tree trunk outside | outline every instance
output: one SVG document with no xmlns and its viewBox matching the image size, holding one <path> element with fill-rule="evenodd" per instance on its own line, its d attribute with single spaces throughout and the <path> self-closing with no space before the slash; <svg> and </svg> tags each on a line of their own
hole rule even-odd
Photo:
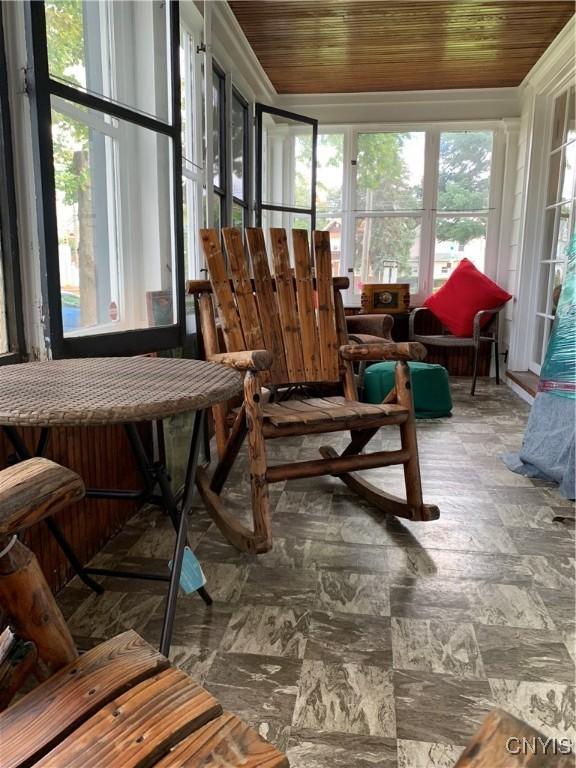
<svg viewBox="0 0 576 768">
<path fill-rule="evenodd" d="M 79 228 L 78 257 L 81 323 L 82 327 L 92 326 L 98 323 L 94 237 L 94 214 L 92 202 L 92 192 L 91 181 L 89 177 L 89 155 L 88 150 L 82 150 L 74 153 L 74 167 L 78 175 L 80 182 L 78 186 L 78 216 Z M 81 182 L 85 172 L 88 177 L 86 183 Z"/>
</svg>

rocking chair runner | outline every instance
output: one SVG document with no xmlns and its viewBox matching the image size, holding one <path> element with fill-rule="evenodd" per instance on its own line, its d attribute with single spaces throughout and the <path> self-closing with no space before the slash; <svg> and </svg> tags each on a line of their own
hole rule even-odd
<svg viewBox="0 0 576 768">
<path fill-rule="evenodd" d="M 228 269 L 220 244 L 220 234 L 214 229 L 201 230 L 201 239 L 210 281 L 190 281 L 187 292 L 196 295 L 206 359 L 227 364 L 245 372 L 244 401 L 235 414 L 228 415 L 224 406 L 215 407 L 214 412 L 219 461 L 211 478 L 203 468 L 197 474 L 198 487 L 211 516 L 229 541 L 241 550 L 256 553 L 268 551 L 273 544 L 267 485 L 283 480 L 332 474 L 339 477 L 352 489 L 385 513 L 413 520 L 437 520 L 439 508 L 423 503 L 409 370 L 405 360 L 422 360 L 427 352 L 420 343 L 349 344 L 340 289 L 348 288 L 348 278 L 332 278 L 329 232 L 314 232 L 314 268 L 311 259 L 306 230 L 292 230 L 295 268 L 291 269 L 285 230 L 270 229 L 275 277 L 271 273 L 262 229 L 246 229 L 246 238 L 254 276 L 249 276 L 240 230 L 229 228 L 222 232 L 228 258 Z M 330 445 L 320 448 L 321 459 L 269 466 L 266 457 L 266 440 L 285 436 L 347 431 L 351 433 L 350 443 L 340 456 Z M 246 435 L 248 440 L 254 530 L 248 529 L 226 509 L 220 494 Z M 352 362 L 397 359 L 395 388 L 380 406 L 358 402 Z M 406 501 L 385 493 L 357 475 L 354 471 L 400 464 L 404 466 Z M 381 426 L 400 426 L 401 450 L 360 453 Z M 286 389 L 296 388 L 300 391 L 327 385 L 340 385 L 344 396 L 285 398 Z M 270 399 L 264 403 L 260 385 L 270 388 Z M 219 348 L 218 319 L 226 350 Z"/>
</svg>

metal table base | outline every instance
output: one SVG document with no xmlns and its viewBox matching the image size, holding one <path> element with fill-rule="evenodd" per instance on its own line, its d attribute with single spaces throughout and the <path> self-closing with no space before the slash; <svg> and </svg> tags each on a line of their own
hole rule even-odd
<svg viewBox="0 0 576 768">
<path fill-rule="evenodd" d="M 146 572 L 86 567 L 81 563 L 73 548 L 54 519 L 49 517 L 44 521 L 76 574 L 91 589 L 98 594 L 102 594 L 105 588 L 91 577 L 95 575 L 161 581 L 169 583 L 160 642 L 160 652 L 168 656 L 170 649 L 185 547 L 188 535 L 188 516 L 191 506 L 200 445 L 203 439 L 205 411 L 200 410 L 195 413 L 182 497 L 179 504 L 175 497 L 165 465 L 160 462 L 152 462 L 148 456 L 135 423 L 123 424 L 134 456 L 144 482 L 144 488 L 140 490 L 86 489 L 86 498 L 98 498 L 152 502 L 163 508 L 170 517 L 176 533 L 176 540 L 170 576 Z M 49 428 L 43 427 L 33 455 L 28 449 L 17 429 L 12 426 L 2 426 L 3 430 L 13 446 L 19 460 L 44 455 L 49 441 Z M 212 605 L 212 600 L 205 587 L 196 590 L 207 605 Z"/>
</svg>

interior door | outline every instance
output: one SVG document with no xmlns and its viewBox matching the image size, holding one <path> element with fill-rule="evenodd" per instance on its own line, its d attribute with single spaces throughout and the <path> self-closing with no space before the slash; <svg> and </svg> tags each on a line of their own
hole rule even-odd
<svg viewBox="0 0 576 768">
<path fill-rule="evenodd" d="M 311 232 L 316 226 L 316 167 L 318 124 L 317 120 L 261 104 L 256 104 L 256 224 L 266 229 L 271 227 L 304 228 Z"/>
</svg>

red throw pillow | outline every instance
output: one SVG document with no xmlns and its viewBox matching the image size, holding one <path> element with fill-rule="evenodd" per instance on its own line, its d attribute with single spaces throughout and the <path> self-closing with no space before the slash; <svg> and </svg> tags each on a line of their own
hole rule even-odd
<svg viewBox="0 0 576 768">
<path fill-rule="evenodd" d="M 478 270 L 470 260 L 463 258 L 454 270 L 446 283 L 435 293 L 426 299 L 424 303 L 452 334 L 462 337 L 471 337 L 473 333 L 473 322 L 475 314 L 481 310 L 492 309 L 510 300 L 512 296 Z M 488 315 L 482 319 L 482 326 L 491 320 L 492 316 Z"/>
</svg>

